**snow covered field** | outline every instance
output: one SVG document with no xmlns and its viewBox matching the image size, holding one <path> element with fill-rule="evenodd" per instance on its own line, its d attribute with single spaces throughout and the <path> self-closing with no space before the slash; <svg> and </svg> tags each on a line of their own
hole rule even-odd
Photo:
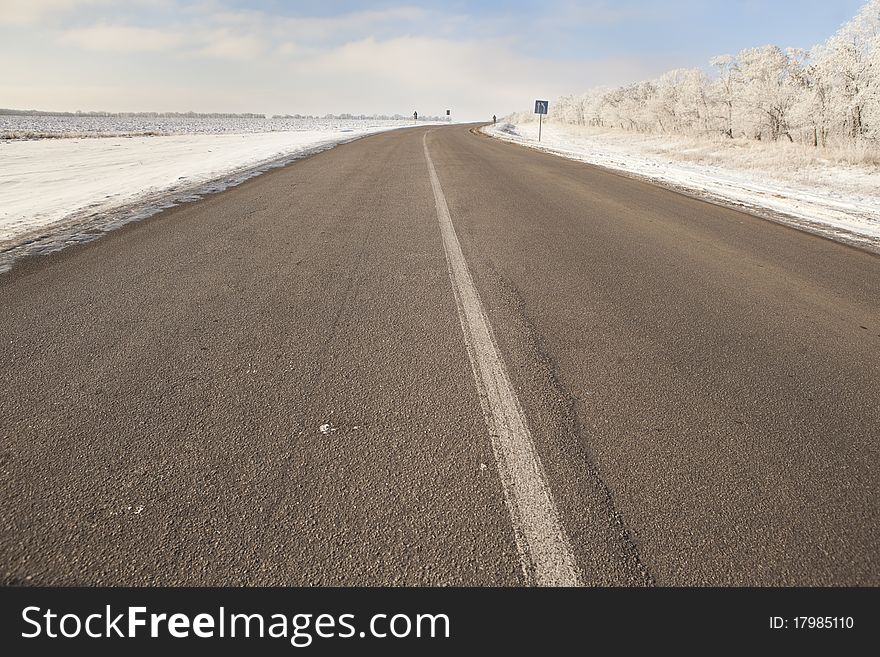
<svg viewBox="0 0 880 657">
<path fill-rule="evenodd" d="M 880 252 L 880 166 L 858 166 L 820 159 L 811 148 L 793 144 L 763 143 L 743 140 L 709 141 L 673 136 L 653 136 L 621 131 L 555 123 L 544 123 L 541 143 L 537 143 L 538 123 L 501 123 L 483 129 L 489 135 L 565 157 L 609 168 L 665 185 L 690 194 L 746 209 L 754 213 L 835 239 Z"/>
<path fill-rule="evenodd" d="M 0 113 L 0 139 L 66 138 L 114 136 L 142 136 L 204 134 L 246 134 L 297 131 L 329 131 L 410 125 L 412 121 L 407 118 L 346 118 L 351 115 L 321 117 L 283 116 L 272 117 L 241 115 L 220 116 L 200 115 L 104 115 L 81 114 L 55 115 L 21 115 Z"/>
<path fill-rule="evenodd" d="M 0 272 L 8 270 L 16 259 L 26 255 L 52 253 L 70 244 L 91 241 L 107 231 L 151 215 L 160 210 L 235 185 L 267 169 L 356 138 L 405 125 L 402 121 L 341 120 L 329 121 L 299 121 L 298 128 L 270 132 L 227 132 L 225 120 L 208 120 L 189 125 L 189 130 L 200 134 L 179 134 L 188 127 L 177 122 L 177 133 L 165 136 L 113 137 L 0 140 Z M 100 129 L 111 132 L 117 128 L 105 122 Z"/>
</svg>

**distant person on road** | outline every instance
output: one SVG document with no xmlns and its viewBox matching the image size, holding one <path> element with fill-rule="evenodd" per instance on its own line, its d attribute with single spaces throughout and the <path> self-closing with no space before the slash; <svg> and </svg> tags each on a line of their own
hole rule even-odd
<svg viewBox="0 0 880 657">
<path fill-rule="evenodd" d="M 413 114 L 414 121 L 417 121 L 418 119 L 418 115 L 417 111 L 414 111 Z"/>
<path fill-rule="evenodd" d="M 496 124 L 497 120 L 496 114 L 495 116 L 493 113 L 492 121 L 493 119 L 493 124 Z"/>
</svg>

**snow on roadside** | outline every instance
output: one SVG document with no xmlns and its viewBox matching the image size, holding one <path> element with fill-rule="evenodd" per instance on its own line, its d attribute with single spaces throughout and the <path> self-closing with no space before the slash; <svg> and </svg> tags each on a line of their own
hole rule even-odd
<svg viewBox="0 0 880 657">
<path fill-rule="evenodd" d="M 234 186 L 253 176 L 301 157 L 366 135 L 400 127 L 392 125 L 328 130 L 309 130 L 248 134 L 199 134 L 139 137 L 103 137 L 84 139 L 0 141 L 0 273 L 9 270 L 16 259 L 28 255 L 51 253 L 71 244 L 88 242 L 124 224 L 145 218 L 168 207 Z"/>
<path fill-rule="evenodd" d="M 577 126 L 544 124 L 541 143 L 537 142 L 538 123 L 515 124 L 501 123 L 482 129 L 488 135 L 568 158 L 619 171 L 724 204 L 742 208 L 759 215 L 837 240 L 880 252 L 880 170 L 868 167 L 855 167 L 830 163 L 813 166 L 805 181 L 765 167 L 758 167 L 733 154 L 719 165 L 692 161 L 687 152 L 672 143 L 658 149 L 656 141 L 625 133 L 612 136 L 607 132 Z"/>
</svg>

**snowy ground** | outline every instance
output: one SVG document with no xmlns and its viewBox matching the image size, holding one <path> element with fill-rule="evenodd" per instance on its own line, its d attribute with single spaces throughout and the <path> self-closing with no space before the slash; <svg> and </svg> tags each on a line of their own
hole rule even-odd
<svg viewBox="0 0 880 657">
<path fill-rule="evenodd" d="M 362 136 L 402 126 L 400 122 L 350 122 L 349 127 L 338 121 L 332 124 L 313 126 L 308 129 L 242 134 L 179 134 L 167 136 L 69 138 L 61 139 L 0 140 L 0 272 L 7 271 L 18 257 L 55 252 L 69 244 L 88 242 L 115 228 L 149 216 L 165 208 L 227 188 L 265 171 L 303 156 Z"/>
<path fill-rule="evenodd" d="M 586 162 L 640 177 L 698 196 L 749 210 L 754 213 L 880 253 L 880 166 L 855 166 L 818 158 L 814 149 L 794 145 L 704 141 L 641 135 L 626 132 L 552 123 L 544 124 L 541 144 L 537 142 L 538 123 L 500 124 L 483 128 L 487 134 L 561 156 Z"/>
<path fill-rule="evenodd" d="M 328 131 L 371 128 L 382 126 L 390 127 L 408 125 L 412 123 L 411 119 L 308 117 L 293 117 L 176 115 L 170 116 L 126 115 L 100 116 L 81 114 L 55 116 L 42 114 L 32 115 L 0 114 L 0 139 L 19 139 L 138 136 L 205 134 L 243 134 L 298 131 Z"/>
</svg>

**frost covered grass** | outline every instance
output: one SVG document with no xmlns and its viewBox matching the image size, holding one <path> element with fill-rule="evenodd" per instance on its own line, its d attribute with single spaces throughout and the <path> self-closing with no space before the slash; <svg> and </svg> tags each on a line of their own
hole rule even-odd
<svg viewBox="0 0 880 657">
<path fill-rule="evenodd" d="M 840 183 L 844 185 L 851 181 L 853 175 L 877 173 L 880 162 L 880 152 L 864 143 L 853 143 L 820 149 L 803 143 L 777 142 L 761 142 L 741 137 L 732 139 L 715 135 L 700 137 L 692 137 L 677 135 L 628 135 L 629 141 L 613 129 L 595 130 L 595 136 L 609 142 L 638 143 L 648 152 L 703 164 L 748 170 L 772 172 L 776 176 L 798 182 L 814 182 L 817 171 L 826 174 L 847 174 L 840 178 Z"/>
<path fill-rule="evenodd" d="M 543 134 L 548 143 L 561 141 L 567 144 L 586 146 L 597 144 L 672 160 L 747 172 L 766 174 L 783 181 L 806 184 L 834 185 L 839 190 L 862 194 L 876 193 L 880 186 L 880 152 L 865 145 L 851 144 L 820 149 L 800 143 L 778 142 L 763 142 L 745 138 L 730 138 L 712 135 L 703 137 L 676 135 L 643 134 L 609 128 L 597 128 L 551 123 L 544 123 Z M 537 124 L 517 124 L 515 130 L 537 138 Z"/>
<path fill-rule="evenodd" d="M 880 168 L 870 153 L 863 154 L 813 148 L 797 144 L 736 139 L 704 139 L 674 135 L 655 135 L 550 122 L 544 124 L 542 142 L 537 142 L 537 122 L 491 125 L 484 130 L 490 135 L 566 157 L 624 172 L 703 197 L 740 207 L 830 237 L 880 251 Z"/>
</svg>

